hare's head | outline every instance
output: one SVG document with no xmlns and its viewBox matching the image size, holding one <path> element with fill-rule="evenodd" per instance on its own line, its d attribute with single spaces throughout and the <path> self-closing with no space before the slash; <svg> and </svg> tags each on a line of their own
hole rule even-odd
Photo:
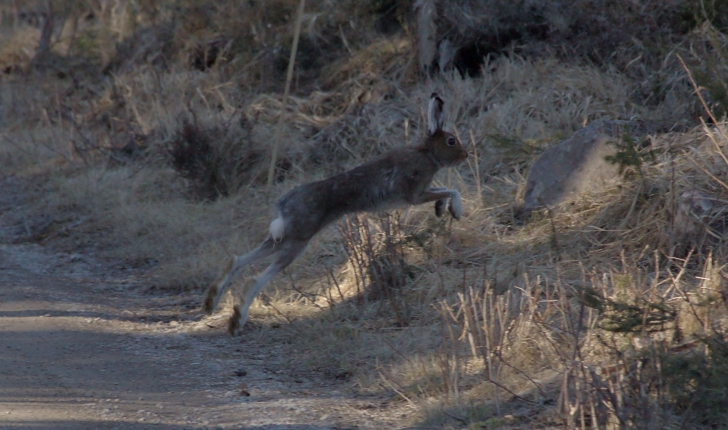
<svg viewBox="0 0 728 430">
<path fill-rule="evenodd" d="M 438 163 L 445 167 L 457 165 L 465 160 L 469 155 L 455 135 L 442 129 L 444 120 L 443 111 L 444 103 L 437 93 L 432 93 L 429 104 L 427 117 L 428 123 L 427 136 L 421 148 L 423 150 L 429 152 Z"/>
</svg>

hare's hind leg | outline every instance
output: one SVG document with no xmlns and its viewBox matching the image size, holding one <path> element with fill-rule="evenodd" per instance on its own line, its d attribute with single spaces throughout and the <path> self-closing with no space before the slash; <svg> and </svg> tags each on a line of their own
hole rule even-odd
<svg viewBox="0 0 728 430">
<path fill-rule="evenodd" d="M 255 298 L 272 278 L 292 263 L 308 244 L 308 240 L 304 240 L 294 241 L 285 241 L 281 244 L 275 261 L 269 266 L 256 278 L 256 282 L 249 288 L 245 289 L 241 289 L 241 300 L 236 299 L 236 304 L 234 307 L 233 313 L 228 323 L 228 330 L 230 334 L 234 336 L 236 332 L 245 322 L 247 318 L 250 306 Z"/>
<path fill-rule="evenodd" d="M 203 305 L 203 311 L 208 315 L 212 313 L 217 306 L 220 300 L 233 279 L 239 275 L 242 270 L 257 260 L 267 257 L 275 251 L 275 241 L 270 237 L 255 249 L 246 255 L 236 257 L 229 259 L 227 265 L 220 278 L 208 288 Z"/>
</svg>

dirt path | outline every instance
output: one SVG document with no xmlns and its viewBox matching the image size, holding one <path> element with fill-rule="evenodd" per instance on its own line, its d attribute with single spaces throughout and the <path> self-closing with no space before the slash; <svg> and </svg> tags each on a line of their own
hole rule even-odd
<svg viewBox="0 0 728 430">
<path fill-rule="evenodd" d="M 387 406 L 381 399 L 360 397 L 344 383 L 318 374 L 297 371 L 287 358 L 295 355 L 286 342 L 287 331 L 267 327 L 248 330 L 242 337 L 232 339 L 224 334 L 222 318 L 201 318 L 198 311 L 199 294 L 151 295 L 145 292 L 143 279 L 106 266 L 85 255 L 51 252 L 48 247 L 32 244 L 13 244 L 13 238 L 22 233 L 17 226 L 3 225 L 4 216 L 13 211 L 13 200 L 6 195 L 0 198 L 0 428 L 147 429 L 197 429 L 201 428 L 284 429 L 402 428 L 405 410 Z M 0 194 L 10 188 L 0 185 Z"/>
</svg>

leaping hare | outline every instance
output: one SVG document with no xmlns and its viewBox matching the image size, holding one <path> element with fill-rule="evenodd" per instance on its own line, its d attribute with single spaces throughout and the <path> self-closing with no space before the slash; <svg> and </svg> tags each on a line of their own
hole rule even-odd
<svg viewBox="0 0 728 430">
<path fill-rule="evenodd" d="M 435 202 L 436 216 L 441 216 L 449 198 L 448 210 L 455 219 L 460 219 L 463 210 L 459 191 L 438 187 L 430 187 L 433 177 L 440 169 L 457 165 L 465 160 L 468 154 L 454 134 L 442 130 L 444 101 L 434 92 L 429 100 L 427 136 L 418 147 L 396 149 L 380 158 L 370 161 L 344 173 L 323 180 L 302 185 L 291 190 L 277 202 L 277 216 L 270 224 L 268 237 L 259 247 L 247 254 L 230 260 L 221 280 L 207 290 L 203 308 L 205 314 L 211 314 L 229 285 L 247 266 L 260 259 L 277 254 L 273 263 L 264 270 L 249 289 L 243 288 L 236 294 L 233 314 L 228 321 L 228 331 L 232 336 L 245 321 L 253 300 L 273 277 L 293 262 L 306 247 L 312 237 L 329 224 L 348 213 L 386 210 L 394 207 Z"/>
</svg>

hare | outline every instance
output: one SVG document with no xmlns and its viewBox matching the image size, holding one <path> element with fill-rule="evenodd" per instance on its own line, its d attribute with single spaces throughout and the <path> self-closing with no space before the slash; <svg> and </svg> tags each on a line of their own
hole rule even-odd
<svg viewBox="0 0 728 430">
<path fill-rule="evenodd" d="M 422 204 L 435 201 L 436 216 L 442 216 L 446 204 L 449 200 L 448 210 L 455 219 L 460 219 L 462 212 L 461 196 L 458 191 L 439 187 L 430 187 L 433 178 L 440 169 L 461 164 L 469 155 L 454 135 L 443 130 L 443 100 L 434 92 L 429 101 L 427 119 L 427 136 L 418 147 L 396 149 L 380 158 L 370 161 L 344 173 L 319 181 L 305 184 L 292 189 L 277 202 L 277 216 L 270 224 L 268 238 L 259 246 L 248 254 L 231 259 L 220 280 L 207 290 L 202 310 L 208 315 L 212 313 L 230 283 L 248 266 L 260 259 L 276 254 L 275 260 L 260 275 L 250 289 L 242 289 L 236 297 L 232 315 L 228 323 L 228 331 L 232 336 L 245 323 L 252 301 L 272 278 L 292 263 L 306 247 L 312 237 L 328 225 L 348 213 L 379 211 L 401 206 Z"/>
</svg>

